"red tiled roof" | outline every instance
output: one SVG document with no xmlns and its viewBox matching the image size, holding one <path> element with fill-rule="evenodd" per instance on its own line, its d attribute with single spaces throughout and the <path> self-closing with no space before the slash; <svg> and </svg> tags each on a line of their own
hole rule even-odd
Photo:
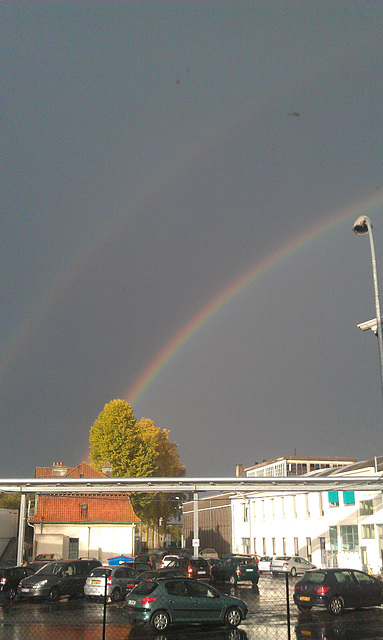
<svg viewBox="0 0 383 640">
<path fill-rule="evenodd" d="M 30 521 L 34 523 L 44 522 L 49 523 L 124 523 L 140 522 L 139 518 L 135 515 L 130 499 L 129 494 L 108 494 L 104 493 L 92 494 L 83 493 L 79 494 L 39 494 L 38 499 L 38 509 L 36 515 L 32 517 Z"/>
<path fill-rule="evenodd" d="M 84 461 L 75 467 L 68 467 L 60 463 L 55 463 L 49 467 L 35 467 L 35 478 L 50 478 L 54 477 L 71 478 L 78 478 L 82 477 L 87 478 L 102 478 L 107 477 L 105 474 L 95 469 L 87 462 Z M 54 468 L 57 473 L 53 473 Z M 60 470 L 63 472 L 61 475 Z"/>
<path fill-rule="evenodd" d="M 78 478 L 82 477 L 87 478 L 103 478 L 107 477 L 105 474 L 99 471 L 94 468 L 87 462 L 83 461 L 81 464 L 76 467 L 68 469 L 66 477 L 71 478 Z"/>
</svg>

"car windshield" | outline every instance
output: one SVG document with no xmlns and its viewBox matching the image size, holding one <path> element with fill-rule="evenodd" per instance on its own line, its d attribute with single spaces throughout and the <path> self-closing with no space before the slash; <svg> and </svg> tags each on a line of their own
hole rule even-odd
<svg viewBox="0 0 383 640">
<path fill-rule="evenodd" d="M 274 559 L 280 561 L 280 560 L 284 561 L 288 561 L 292 558 L 291 557 L 285 556 L 279 556 Z"/>
<path fill-rule="evenodd" d="M 135 587 L 133 589 L 130 594 L 141 595 L 147 595 L 151 594 L 157 587 L 159 585 L 155 582 L 153 582 L 148 580 L 140 583 Z"/>
<path fill-rule="evenodd" d="M 317 571 L 312 572 L 310 571 L 311 572 L 306 572 L 301 580 L 301 582 L 305 583 L 306 584 L 320 584 L 324 582 L 327 575 L 323 572 Z"/>
<path fill-rule="evenodd" d="M 61 574 L 63 570 L 68 565 L 63 565 L 56 563 L 49 563 L 40 568 L 36 573 L 36 574 L 43 575 L 61 575 Z"/>
<path fill-rule="evenodd" d="M 111 574 L 111 569 L 103 567 L 98 567 L 94 569 L 93 569 L 90 574 L 90 577 L 104 577 L 105 575 L 110 576 Z"/>
</svg>

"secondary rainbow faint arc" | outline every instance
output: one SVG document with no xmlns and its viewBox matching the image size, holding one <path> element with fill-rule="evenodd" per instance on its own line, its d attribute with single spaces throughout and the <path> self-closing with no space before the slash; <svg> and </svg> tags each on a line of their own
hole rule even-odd
<svg viewBox="0 0 383 640">
<path fill-rule="evenodd" d="M 197 332 L 205 324 L 212 318 L 227 304 L 257 278 L 305 245 L 346 221 L 363 214 L 368 215 L 377 205 L 382 205 L 383 196 L 377 195 L 340 212 L 334 217 L 295 238 L 293 242 L 289 241 L 280 247 L 265 259 L 256 263 L 247 271 L 217 295 L 206 305 L 186 324 L 181 328 L 159 352 L 149 365 L 137 379 L 124 395 L 129 403 L 133 405 L 140 399 L 148 388 L 156 379 L 168 363 Z"/>
</svg>

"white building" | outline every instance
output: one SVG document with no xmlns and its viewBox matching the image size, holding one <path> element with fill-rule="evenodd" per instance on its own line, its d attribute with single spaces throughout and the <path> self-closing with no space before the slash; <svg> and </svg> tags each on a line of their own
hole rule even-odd
<svg viewBox="0 0 383 640">
<path fill-rule="evenodd" d="M 332 466 L 312 473 L 334 477 L 334 491 L 290 492 L 254 492 L 232 499 L 232 550 L 236 553 L 254 553 L 258 555 L 299 555 L 311 561 L 319 567 L 336 566 L 345 566 L 363 569 L 378 573 L 383 564 L 383 511 L 382 496 L 380 492 L 352 491 L 336 490 L 336 474 L 356 476 L 380 476 L 383 470 L 383 457 L 336 468 Z"/>
</svg>

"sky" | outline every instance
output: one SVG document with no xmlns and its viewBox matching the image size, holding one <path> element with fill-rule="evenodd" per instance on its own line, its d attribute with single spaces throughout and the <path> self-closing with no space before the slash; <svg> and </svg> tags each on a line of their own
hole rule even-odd
<svg viewBox="0 0 383 640">
<path fill-rule="evenodd" d="M 352 233 L 353 222 L 362 214 L 372 220 L 379 278 L 383 270 L 383 104 L 382 43 L 383 3 L 374 0 L 300 1 L 94 1 L 8 2 L 0 3 L 1 133 L 0 433 L 0 478 L 33 478 L 35 466 L 49 466 L 56 460 L 73 467 L 89 457 L 89 428 L 110 399 L 124 398 L 132 405 L 136 418 L 151 418 L 160 429 L 169 429 L 189 477 L 233 477 L 237 463 L 246 466 L 283 455 L 348 456 L 364 459 L 383 454 L 383 404 L 377 339 L 371 331 L 361 332 L 356 325 L 376 316 L 369 238 Z"/>
</svg>

